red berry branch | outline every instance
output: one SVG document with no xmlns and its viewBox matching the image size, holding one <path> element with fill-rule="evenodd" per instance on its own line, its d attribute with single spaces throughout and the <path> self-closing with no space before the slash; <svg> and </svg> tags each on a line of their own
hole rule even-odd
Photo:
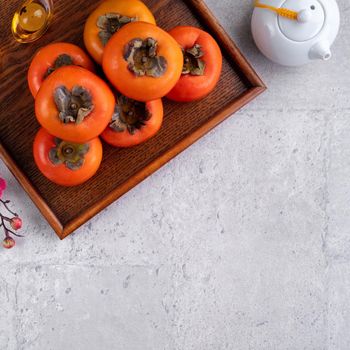
<svg viewBox="0 0 350 350">
<path fill-rule="evenodd" d="M 15 246 L 15 240 L 10 236 L 13 235 L 19 237 L 24 237 L 13 231 L 19 230 L 22 226 L 22 221 L 18 214 L 12 211 L 9 207 L 10 201 L 2 199 L 2 195 L 7 185 L 4 179 L 0 178 L 0 202 L 1 206 L 0 210 L 4 209 L 7 215 L 5 215 L 0 211 L 0 228 L 2 227 L 4 231 L 5 235 L 5 239 L 4 239 L 2 244 L 4 248 L 9 249 Z M 10 214 L 12 216 L 6 216 Z"/>
</svg>

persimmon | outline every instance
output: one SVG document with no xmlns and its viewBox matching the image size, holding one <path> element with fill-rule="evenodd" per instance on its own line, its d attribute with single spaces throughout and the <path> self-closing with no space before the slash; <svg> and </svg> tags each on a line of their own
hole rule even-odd
<svg viewBox="0 0 350 350">
<path fill-rule="evenodd" d="M 82 143 L 97 137 L 108 125 L 112 117 L 115 105 L 115 99 L 113 94 L 109 87 L 104 81 L 94 74 L 87 70 L 80 67 L 72 66 L 60 68 L 51 74 L 43 83 L 35 99 L 35 111 L 38 122 L 51 134 L 62 139 L 73 142 Z"/>
<path fill-rule="evenodd" d="M 35 54 L 30 65 L 27 76 L 29 88 L 34 98 L 35 97 L 43 81 L 55 70 L 63 66 L 74 65 L 80 66 L 94 72 L 94 65 L 92 61 L 84 51 L 79 47 L 70 43 L 58 42 L 56 43 L 50 44 L 42 48 Z"/>
<path fill-rule="evenodd" d="M 147 102 L 141 102 L 130 99 L 122 95 L 118 95 L 115 112 L 110 123 L 101 136 L 106 142 L 115 147 L 131 147 L 143 143 L 155 135 L 159 130 L 162 124 L 163 118 L 163 107 L 162 100 L 159 99 Z"/>
<path fill-rule="evenodd" d="M 33 146 L 33 153 L 35 162 L 42 174 L 51 181 L 59 185 L 66 186 L 74 186 L 79 185 L 87 181 L 94 175 L 100 166 L 102 159 L 102 144 L 98 137 L 82 144 L 78 144 L 63 140 L 51 135 L 41 127 L 35 138 Z"/>
<path fill-rule="evenodd" d="M 180 44 L 183 51 L 183 68 L 181 77 L 175 86 L 166 97 L 170 99 L 179 102 L 188 102 L 201 99 L 214 90 L 219 80 L 222 69 L 222 56 L 220 48 L 212 36 L 199 28 L 186 26 L 180 26 L 170 30 L 169 34 Z"/>
<path fill-rule="evenodd" d="M 183 56 L 180 47 L 173 37 L 163 30 L 155 25 L 143 22 L 134 22 L 126 25 L 115 34 L 112 37 L 106 45 L 103 57 L 103 69 L 107 77 L 117 90 L 126 96 L 132 99 L 145 102 L 161 98 L 167 94 L 174 87 L 181 75 L 183 63 Z"/>
<path fill-rule="evenodd" d="M 108 0 L 103 2 L 91 13 L 86 22 L 84 30 L 84 42 L 87 49 L 97 63 L 101 64 L 104 48 L 113 34 L 126 24 L 136 21 L 141 21 L 156 24 L 154 17 L 145 4 L 139 0 Z"/>
</svg>

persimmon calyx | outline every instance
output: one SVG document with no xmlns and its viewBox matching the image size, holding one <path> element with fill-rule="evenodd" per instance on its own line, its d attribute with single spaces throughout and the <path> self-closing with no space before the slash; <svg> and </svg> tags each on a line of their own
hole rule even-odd
<svg viewBox="0 0 350 350">
<path fill-rule="evenodd" d="M 112 36 L 112 35 L 120 29 L 125 25 L 132 22 L 137 21 L 137 17 L 132 17 L 124 16 L 118 13 L 107 13 L 99 17 L 96 24 L 100 30 L 98 34 L 100 40 L 104 47 Z"/>
<path fill-rule="evenodd" d="M 163 76 L 166 71 L 167 67 L 167 62 L 164 56 L 157 56 L 158 46 L 158 42 L 152 38 L 148 38 L 144 40 L 137 38 L 130 41 L 124 48 L 124 58 L 128 63 L 128 69 L 135 75 L 140 77 L 143 76 L 147 76 L 157 78 Z"/>
<path fill-rule="evenodd" d="M 54 138 L 55 146 L 49 152 L 49 158 L 51 162 L 55 165 L 59 165 L 63 164 L 69 169 L 74 171 L 79 169 L 84 165 L 85 156 L 89 150 L 89 144 L 78 144 L 64 141 L 58 138 Z"/>
<path fill-rule="evenodd" d="M 46 74 L 45 73 L 45 78 L 46 78 L 52 73 L 59 68 L 65 66 L 69 66 L 74 64 L 72 57 L 66 54 L 62 54 L 57 57 L 52 66 L 48 68 Z"/>
<path fill-rule="evenodd" d="M 132 135 L 134 135 L 136 130 L 139 130 L 146 125 L 146 122 L 151 118 L 151 114 L 147 108 L 145 103 L 133 100 L 123 95 L 120 95 L 117 100 L 118 103 L 116 104 L 114 114 L 113 114 L 111 123 L 109 125 L 110 128 L 117 132 L 124 132 L 126 129 Z"/>
<path fill-rule="evenodd" d="M 92 103 L 92 98 L 90 93 L 84 88 L 80 86 L 74 86 L 71 92 L 64 86 L 61 86 L 55 89 L 54 96 L 54 100 L 57 108 L 59 112 L 59 117 L 62 122 L 66 124 L 70 123 L 81 124 L 88 115 L 93 111 L 94 107 Z"/>
<path fill-rule="evenodd" d="M 204 55 L 202 48 L 199 44 L 195 44 L 192 48 L 181 50 L 183 51 L 184 59 L 184 63 L 182 73 L 184 75 L 188 75 L 188 74 L 196 76 L 201 76 L 205 74 L 205 62 L 201 59 Z"/>
</svg>

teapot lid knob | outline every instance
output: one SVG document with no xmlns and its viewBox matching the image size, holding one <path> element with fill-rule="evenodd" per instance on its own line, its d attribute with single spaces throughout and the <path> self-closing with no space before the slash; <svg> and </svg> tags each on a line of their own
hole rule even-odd
<svg viewBox="0 0 350 350">
<path fill-rule="evenodd" d="M 312 18 L 312 15 L 311 10 L 307 9 L 305 9 L 298 12 L 297 19 L 298 22 L 305 23 L 309 22 Z"/>
</svg>

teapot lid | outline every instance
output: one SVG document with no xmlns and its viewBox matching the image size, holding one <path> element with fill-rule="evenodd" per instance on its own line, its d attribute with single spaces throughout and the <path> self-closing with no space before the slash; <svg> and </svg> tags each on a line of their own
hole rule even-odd
<svg viewBox="0 0 350 350">
<path fill-rule="evenodd" d="M 322 4 L 317 0 L 286 0 L 281 6 L 281 8 L 292 10 L 298 13 L 298 20 L 291 20 L 285 17 L 278 16 L 278 23 L 281 31 L 285 36 L 291 40 L 301 42 L 309 40 L 316 36 L 323 28 L 325 20 L 325 13 Z"/>
</svg>

